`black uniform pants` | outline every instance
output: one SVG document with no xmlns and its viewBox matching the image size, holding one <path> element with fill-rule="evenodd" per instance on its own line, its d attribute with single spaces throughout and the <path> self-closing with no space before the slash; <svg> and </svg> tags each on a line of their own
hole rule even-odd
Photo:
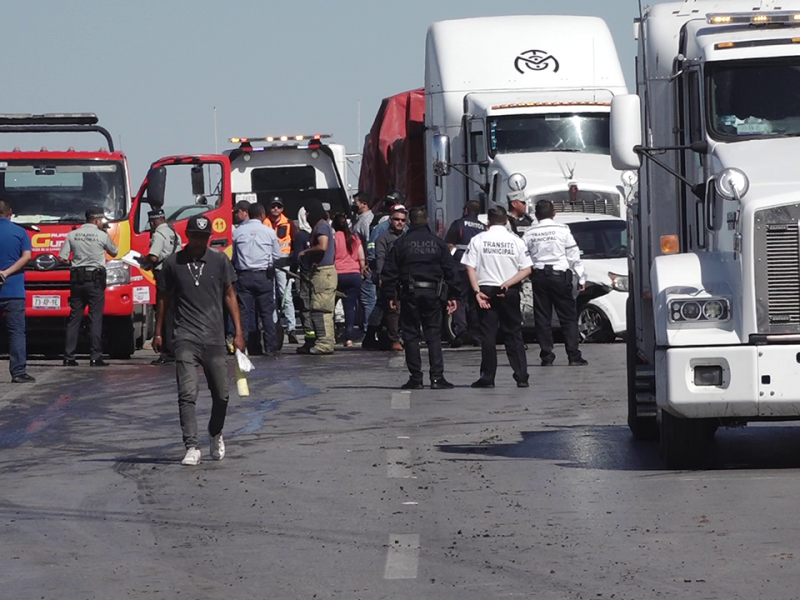
<svg viewBox="0 0 800 600">
<path fill-rule="evenodd" d="M 443 378 L 444 365 L 441 342 L 442 303 L 435 290 L 431 289 L 417 289 L 402 296 L 400 311 L 400 319 L 405 349 L 406 362 L 412 380 L 422 381 L 423 377 L 420 349 L 421 329 L 429 351 L 430 374 L 431 380 Z"/>
<path fill-rule="evenodd" d="M 471 283 L 467 272 L 465 268 L 458 268 L 456 272 L 457 277 L 456 279 L 458 295 L 457 309 L 453 315 L 453 323 L 454 335 L 458 338 L 465 339 L 468 343 L 480 340 L 480 330 L 479 309 L 475 295 L 472 291 Z"/>
<path fill-rule="evenodd" d="M 479 309 L 481 332 L 481 379 L 487 381 L 494 382 L 497 368 L 497 332 L 499 328 L 503 335 L 507 357 L 516 381 L 528 381 L 527 362 L 521 328 L 522 320 L 520 304 L 520 292 L 518 286 L 507 290 L 503 297 L 496 296 L 500 288 L 481 286 L 481 291 L 490 296 L 491 309 Z"/>
<path fill-rule="evenodd" d="M 277 349 L 274 318 L 275 300 L 274 279 L 269 276 L 267 270 L 262 271 L 238 271 L 235 289 L 244 307 L 242 323 L 248 348 L 251 354 L 260 354 L 261 342 L 259 335 L 258 319 L 260 316 L 261 326 L 264 334 L 265 350 L 269 352 Z"/>
<path fill-rule="evenodd" d="M 551 324 L 553 309 L 557 314 L 564 338 L 566 350 L 569 360 L 576 360 L 581 358 L 581 353 L 578 347 L 579 339 L 576 304 L 573 296 L 572 275 L 571 271 L 562 272 L 536 269 L 532 274 L 532 281 L 534 305 L 535 330 L 540 349 L 540 356 L 543 362 L 552 362 L 555 357 L 553 350 L 553 340 Z"/>
<path fill-rule="evenodd" d="M 70 314 L 67 326 L 64 358 L 68 360 L 74 360 L 79 335 L 80 327 L 85 308 L 89 307 L 89 314 L 91 337 L 91 349 L 90 360 L 99 360 L 102 356 L 102 327 L 105 298 L 105 285 L 98 281 L 86 281 L 82 283 L 72 283 L 69 298 Z"/>
</svg>

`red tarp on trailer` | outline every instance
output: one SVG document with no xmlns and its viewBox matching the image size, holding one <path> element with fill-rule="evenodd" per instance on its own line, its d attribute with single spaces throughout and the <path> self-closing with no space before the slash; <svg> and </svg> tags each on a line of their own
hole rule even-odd
<svg viewBox="0 0 800 600">
<path fill-rule="evenodd" d="M 359 183 L 359 193 L 374 206 L 389 191 L 394 189 L 405 193 L 408 206 L 426 206 L 424 151 L 424 123 L 425 101 L 424 89 L 417 89 L 389 97 L 384 99 L 371 129 L 365 140 Z"/>
</svg>

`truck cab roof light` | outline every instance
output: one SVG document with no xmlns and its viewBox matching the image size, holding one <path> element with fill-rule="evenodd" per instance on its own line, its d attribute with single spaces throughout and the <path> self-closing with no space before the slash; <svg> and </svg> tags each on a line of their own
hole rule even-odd
<svg viewBox="0 0 800 600">
<path fill-rule="evenodd" d="M 741 24 L 763 25 L 770 24 L 800 24 L 800 13 L 792 11 L 773 11 L 765 12 L 760 12 L 710 13 L 706 15 L 707 24 L 716 25 Z"/>
<path fill-rule="evenodd" d="M 715 44 L 714 48 L 717 50 L 737 48 L 745 48 L 767 46 L 787 45 L 800 43 L 800 38 L 793 38 L 775 39 L 753 40 L 734 42 L 722 42 Z"/>
<path fill-rule="evenodd" d="M 304 135 L 283 135 L 260 137 L 244 137 L 246 138 L 235 137 L 229 138 L 229 143 L 260 142 L 272 143 L 274 142 L 301 141 L 308 139 L 309 140 L 319 140 L 331 138 L 332 134 L 320 134 Z"/>
<path fill-rule="evenodd" d="M 499 110 L 517 108 L 540 107 L 552 107 L 575 106 L 604 106 L 609 107 L 611 103 L 605 102 L 586 101 L 584 102 L 574 101 L 576 102 L 536 102 L 514 103 L 504 104 L 492 106 L 492 110 Z"/>
</svg>

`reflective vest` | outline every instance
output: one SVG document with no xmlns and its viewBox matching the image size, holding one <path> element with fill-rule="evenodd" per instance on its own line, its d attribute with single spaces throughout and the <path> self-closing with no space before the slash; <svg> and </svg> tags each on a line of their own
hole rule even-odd
<svg viewBox="0 0 800 600">
<path fill-rule="evenodd" d="M 283 214 L 281 214 L 278 221 L 277 225 L 274 225 L 269 217 L 264 220 L 264 224 L 275 230 L 277 236 L 280 244 L 281 250 L 284 255 L 290 255 L 292 242 L 291 235 L 291 221 Z"/>
</svg>

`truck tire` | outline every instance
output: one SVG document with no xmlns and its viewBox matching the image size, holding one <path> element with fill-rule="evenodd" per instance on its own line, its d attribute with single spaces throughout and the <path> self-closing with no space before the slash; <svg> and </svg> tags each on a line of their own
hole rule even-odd
<svg viewBox="0 0 800 600">
<path fill-rule="evenodd" d="M 695 469 L 700 467 L 705 460 L 709 442 L 709 419 L 689 419 L 674 416 L 665 411 L 660 411 L 661 416 L 660 425 L 660 455 L 665 466 L 669 469 Z"/>
<path fill-rule="evenodd" d="M 108 317 L 104 324 L 104 330 L 107 348 L 107 352 L 112 359 L 129 359 L 133 354 L 135 350 L 135 336 L 133 320 L 131 317 Z"/>
<path fill-rule="evenodd" d="M 637 368 L 642 362 L 638 356 L 636 348 L 635 326 L 633 306 L 633 301 L 629 298 L 627 302 L 626 317 L 627 321 L 626 350 L 627 379 L 628 423 L 633 438 L 638 441 L 650 441 L 659 439 L 659 430 L 657 421 L 655 416 L 638 416 L 638 404 L 637 395 L 643 393 L 650 393 L 655 394 L 655 381 L 637 381 Z M 648 387 L 652 389 L 642 389 Z"/>
</svg>

